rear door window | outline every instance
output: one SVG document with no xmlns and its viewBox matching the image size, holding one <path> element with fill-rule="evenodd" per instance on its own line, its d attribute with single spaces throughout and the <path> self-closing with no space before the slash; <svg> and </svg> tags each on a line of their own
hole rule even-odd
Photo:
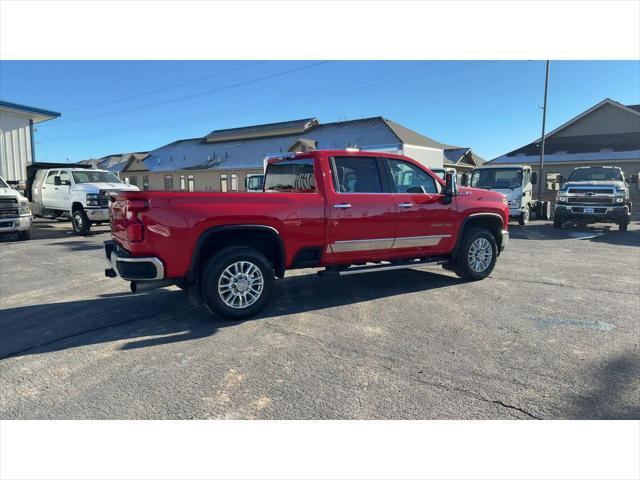
<svg viewBox="0 0 640 480">
<path fill-rule="evenodd" d="M 383 192 L 382 184 L 377 159 L 373 157 L 366 157 L 355 156 L 351 157 L 334 157 L 332 163 L 332 178 L 335 191 L 339 193 L 379 193 Z"/>
<path fill-rule="evenodd" d="M 265 191 L 284 191 L 311 192 L 315 191 L 314 159 L 299 159 L 276 162 L 268 165 L 265 178 Z"/>
</svg>

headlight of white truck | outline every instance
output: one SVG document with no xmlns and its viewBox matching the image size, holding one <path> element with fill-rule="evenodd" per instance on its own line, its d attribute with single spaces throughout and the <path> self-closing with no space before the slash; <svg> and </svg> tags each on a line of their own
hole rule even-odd
<svg viewBox="0 0 640 480">
<path fill-rule="evenodd" d="M 87 195 L 86 193 L 86 205 L 89 206 L 99 206 L 99 194 L 88 193 Z"/>
<path fill-rule="evenodd" d="M 567 196 L 565 195 L 559 194 L 556 201 L 564 203 L 567 202 Z"/>
<path fill-rule="evenodd" d="M 20 215 L 30 215 L 31 213 L 31 211 L 30 206 L 28 201 L 25 200 L 20 202 Z"/>
</svg>

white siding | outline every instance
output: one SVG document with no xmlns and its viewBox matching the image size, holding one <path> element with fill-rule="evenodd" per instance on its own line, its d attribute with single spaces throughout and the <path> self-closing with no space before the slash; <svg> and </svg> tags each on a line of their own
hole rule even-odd
<svg viewBox="0 0 640 480">
<path fill-rule="evenodd" d="M 405 144 L 403 147 L 403 153 L 404 155 L 417 161 L 429 168 L 442 168 L 443 166 L 444 154 L 442 149 L 438 149 L 427 147 L 409 145 Z"/>
<path fill-rule="evenodd" d="M 4 111 L 0 111 L 0 174 L 6 181 L 13 181 L 26 180 L 26 165 L 32 162 L 31 144 L 29 122 L 29 117 L 16 114 L 10 114 Z"/>
</svg>

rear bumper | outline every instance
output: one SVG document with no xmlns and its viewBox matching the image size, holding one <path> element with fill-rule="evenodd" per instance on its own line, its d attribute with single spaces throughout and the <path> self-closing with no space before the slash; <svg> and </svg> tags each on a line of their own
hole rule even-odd
<svg viewBox="0 0 640 480">
<path fill-rule="evenodd" d="M 4 218 L 0 219 L 0 233 L 7 233 L 30 230 L 31 226 L 33 217 L 30 215 L 21 216 L 10 218 Z"/>
<path fill-rule="evenodd" d="M 164 279 L 165 270 L 164 265 L 161 260 L 155 257 L 132 257 L 128 252 L 112 241 L 104 241 L 105 256 L 107 261 L 108 267 L 105 271 L 105 276 L 109 277 L 120 276 L 122 279 L 130 281 L 142 281 L 159 280 Z"/>
<path fill-rule="evenodd" d="M 571 219 L 598 222 L 623 222 L 628 221 L 630 214 L 628 205 L 614 206 L 584 205 L 564 205 L 556 204 L 554 215 L 567 220 Z M 593 213 L 585 213 L 585 208 L 593 208 Z"/>
</svg>

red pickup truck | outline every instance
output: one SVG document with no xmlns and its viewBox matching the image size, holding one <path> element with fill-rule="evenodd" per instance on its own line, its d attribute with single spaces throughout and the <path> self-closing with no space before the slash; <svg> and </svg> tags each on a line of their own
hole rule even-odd
<svg viewBox="0 0 640 480">
<path fill-rule="evenodd" d="M 255 314 L 263 308 L 273 292 L 274 277 L 282 278 L 289 268 L 325 267 L 323 275 L 343 275 L 440 263 L 464 279 L 479 280 L 488 276 L 508 241 L 508 206 L 504 195 L 492 191 L 456 186 L 455 174 L 448 173 L 444 180 L 414 160 L 403 156 L 382 153 L 339 150 L 300 153 L 269 159 L 262 192 L 236 193 L 179 192 L 120 192 L 113 200 L 110 209 L 112 241 L 105 242 L 105 253 L 110 266 L 105 271 L 105 275 L 131 281 L 132 292 L 176 284 L 190 291 L 190 296 L 201 301 L 213 312 L 226 319 L 242 319 Z"/>
</svg>

